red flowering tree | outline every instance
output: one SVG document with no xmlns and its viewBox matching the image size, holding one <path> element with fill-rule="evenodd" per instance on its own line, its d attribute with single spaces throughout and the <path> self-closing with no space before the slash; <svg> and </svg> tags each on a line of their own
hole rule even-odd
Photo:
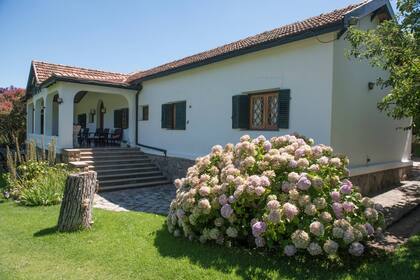
<svg viewBox="0 0 420 280">
<path fill-rule="evenodd" d="M 11 86 L 6 88 L 0 88 L 0 144 L 14 145 L 14 137 L 17 136 L 21 142 L 24 138 L 25 134 L 26 122 L 26 114 L 24 97 L 25 95 L 25 90 L 21 88 Z"/>
</svg>

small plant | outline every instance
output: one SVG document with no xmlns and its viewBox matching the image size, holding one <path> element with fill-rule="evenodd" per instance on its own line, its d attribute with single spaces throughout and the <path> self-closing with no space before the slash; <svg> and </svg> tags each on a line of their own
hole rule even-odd
<svg viewBox="0 0 420 280">
<path fill-rule="evenodd" d="M 271 138 L 267 141 L 263 135 L 253 140 L 246 134 L 237 145 L 227 144 L 224 148 L 218 145 L 213 147 L 211 153 L 196 160 L 196 164 L 188 169 L 186 178 L 174 180 L 177 188 L 176 198 L 172 201 L 167 219 L 167 225 L 170 232 L 177 236 L 183 235 L 191 240 L 198 240 L 202 242 L 212 242 L 230 247 L 235 244 L 250 243 L 251 246 L 276 250 L 288 257 L 300 252 L 312 255 L 334 255 L 340 252 L 346 252 L 354 256 L 361 256 L 364 251 L 364 242 L 380 231 L 384 219 L 379 207 L 368 198 L 364 198 L 348 179 L 348 158 L 334 155 L 332 148 L 324 145 L 314 145 L 313 140 L 289 135 Z"/>
<path fill-rule="evenodd" d="M 48 145 L 48 161 L 51 165 L 56 163 L 56 139 L 54 138 L 52 138 L 50 143 Z"/>
<path fill-rule="evenodd" d="M 21 189 L 19 200 L 20 204 L 27 206 L 37 206 L 41 205 L 45 206 L 59 204 L 62 200 L 65 183 L 68 174 L 67 170 L 59 168 L 54 167 L 47 167 L 45 172 L 43 176 L 38 176 L 32 186 Z"/>
<path fill-rule="evenodd" d="M 7 183 L 5 192 L 9 196 L 17 201 L 22 205 L 30 206 L 47 205 L 51 205 L 60 203 L 62 198 L 66 179 L 70 171 L 66 164 L 56 164 L 56 141 L 53 139 L 48 145 L 48 160 L 46 160 L 45 151 L 41 153 L 40 158 L 37 154 L 37 150 L 35 140 L 26 141 L 26 151 L 25 162 L 22 157 L 18 158 L 17 153 L 13 153 L 7 148 L 7 161 L 9 172 L 3 176 Z M 16 146 L 18 149 L 19 145 L 16 141 Z M 17 166 L 18 161 L 20 164 Z"/>
<path fill-rule="evenodd" d="M 32 139 L 26 142 L 26 161 L 37 161 L 37 154 L 36 147 L 36 143 L 34 139 Z"/>
</svg>

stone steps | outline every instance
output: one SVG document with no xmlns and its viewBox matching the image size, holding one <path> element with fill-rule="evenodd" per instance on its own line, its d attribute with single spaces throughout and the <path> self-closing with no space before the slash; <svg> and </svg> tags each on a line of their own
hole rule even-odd
<svg viewBox="0 0 420 280">
<path fill-rule="evenodd" d="M 127 184 L 108 186 L 104 187 L 100 187 L 100 191 L 111 191 L 127 189 L 134 188 L 140 188 L 156 186 L 162 185 L 170 183 L 169 180 L 163 180 L 161 181 L 154 181 L 146 183 L 139 183 Z"/>
<path fill-rule="evenodd" d="M 384 209 L 383 210 L 385 217 L 385 227 L 388 227 L 392 225 L 408 214 L 420 205 L 420 181 L 401 181 L 402 185 L 398 187 L 376 196 L 372 198 L 374 202 L 382 205 Z"/>
<path fill-rule="evenodd" d="M 105 169 L 101 169 L 95 171 L 98 173 L 98 176 L 121 175 L 121 173 L 125 174 L 130 173 L 144 173 L 156 171 L 160 171 L 158 167 L 153 165 L 149 166 L 151 167 L 139 167 L 129 168 L 131 167 L 125 168 L 121 168 L 116 170 L 112 169 L 109 170 Z"/>
<path fill-rule="evenodd" d="M 132 188 L 137 188 L 155 186 L 170 183 L 160 170 L 158 166 L 151 161 L 141 150 L 133 148 L 124 148 L 113 147 L 109 148 L 91 148 L 80 149 L 80 161 L 87 163 L 89 168 L 96 171 L 99 184 L 99 191 L 107 191 Z"/>
</svg>

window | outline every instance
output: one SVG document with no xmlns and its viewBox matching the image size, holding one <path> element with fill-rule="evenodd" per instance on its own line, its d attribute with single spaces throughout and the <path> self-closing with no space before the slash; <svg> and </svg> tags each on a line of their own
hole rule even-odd
<svg viewBox="0 0 420 280">
<path fill-rule="evenodd" d="M 122 108 L 124 109 L 114 110 L 114 128 L 119 128 L 126 129 L 128 128 L 129 118 L 129 112 L 128 108 Z"/>
<path fill-rule="evenodd" d="M 77 117 L 78 123 L 81 127 L 82 128 L 86 128 L 86 114 L 79 114 Z"/>
<path fill-rule="evenodd" d="M 245 95 L 237 95 L 232 97 L 232 128 L 263 130 L 276 130 L 280 128 L 289 128 L 289 122 L 290 90 L 286 89 L 273 92 Z"/>
<path fill-rule="evenodd" d="M 186 128 L 186 101 L 182 101 L 182 102 L 171 103 L 165 104 L 162 105 L 162 128 L 178 130 L 185 130 Z"/>
<path fill-rule="evenodd" d="M 144 121 L 150 120 L 149 119 L 149 106 L 147 105 L 143 106 L 139 106 L 139 120 Z"/>
<path fill-rule="evenodd" d="M 250 96 L 250 129 L 277 129 L 278 101 L 278 93 L 267 93 L 265 94 L 254 95 Z"/>
</svg>

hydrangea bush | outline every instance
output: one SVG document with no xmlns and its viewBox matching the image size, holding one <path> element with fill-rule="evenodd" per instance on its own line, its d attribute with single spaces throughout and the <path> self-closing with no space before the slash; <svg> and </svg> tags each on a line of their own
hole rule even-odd
<svg viewBox="0 0 420 280">
<path fill-rule="evenodd" d="M 195 165 L 189 168 L 185 178 L 175 180 L 176 197 L 171 203 L 167 223 L 169 232 L 176 236 L 181 236 L 202 242 L 214 242 L 221 245 L 231 246 L 235 244 L 249 243 L 253 246 L 274 249 L 287 256 L 292 256 L 299 252 L 305 252 L 311 255 L 333 255 L 341 251 L 345 251 L 354 256 L 361 256 L 365 249 L 364 243 L 376 233 L 380 231 L 383 220 L 379 205 L 374 205 L 369 198 L 363 197 L 347 178 L 349 174 L 347 167 L 348 159 L 344 156 L 334 156 L 332 148 L 324 145 L 314 145 L 313 140 L 293 135 L 274 137 L 267 141 L 263 135 L 253 139 L 245 134 L 237 145 L 227 144 L 224 148 L 218 145 L 213 147 L 211 153 L 203 157 L 197 158 Z"/>
</svg>

